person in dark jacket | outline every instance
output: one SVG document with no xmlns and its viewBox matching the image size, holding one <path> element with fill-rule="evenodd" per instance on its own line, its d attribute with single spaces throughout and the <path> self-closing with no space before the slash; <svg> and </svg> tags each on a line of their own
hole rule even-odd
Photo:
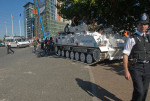
<svg viewBox="0 0 150 101">
<path fill-rule="evenodd" d="M 67 23 L 64 29 L 64 32 L 68 34 L 69 34 L 69 24 Z"/>
<path fill-rule="evenodd" d="M 138 21 L 137 22 L 137 32 L 133 35 L 128 38 L 126 43 L 124 47 L 123 54 L 123 62 L 125 73 L 125 77 L 128 81 L 129 80 L 132 78 L 134 91 L 133 90 L 132 100 L 130 101 L 145 101 L 146 99 L 147 94 L 149 86 L 150 78 L 150 35 L 149 35 L 146 33 L 148 29 L 149 25 L 149 16 L 145 13 L 143 13 L 140 17 Z"/>
<path fill-rule="evenodd" d="M 54 38 L 50 37 L 50 50 L 53 51 L 54 49 L 54 44 L 53 39 Z"/>
<path fill-rule="evenodd" d="M 78 25 L 78 21 L 76 16 L 73 16 L 71 26 L 74 27 L 72 26 L 77 26 Z"/>
</svg>

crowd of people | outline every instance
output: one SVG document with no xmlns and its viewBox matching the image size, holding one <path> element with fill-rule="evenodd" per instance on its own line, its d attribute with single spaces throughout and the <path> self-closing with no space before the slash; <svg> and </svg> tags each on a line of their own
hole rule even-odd
<svg viewBox="0 0 150 101">
<path fill-rule="evenodd" d="M 99 31 L 97 30 L 101 27 L 99 26 L 98 25 L 96 19 L 97 18 L 94 18 L 88 21 L 87 20 L 85 16 L 83 16 L 81 20 L 80 19 L 79 21 L 77 16 L 73 16 L 72 20 L 71 21 L 71 25 L 70 26 L 73 27 L 80 25 L 86 24 L 89 25 L 88 30 L 94 32 L 95 31 Z M 70 32 L 69 27 L 69 24 L 67 23 L 64 29 L 64 32 L 68 34 L 70 33 L 74 33 L 72 32 Z M 102 26 L 101 29 L 102 31 Z"/>
<path fill-rule="evenodd" d="M 51 36 L 50 38 L 42 39 L 40 42 L 38 38 L 36 39 L 35 37 L 33 42 L 34 50 L 35 53 L 39 45 L 40 47 L 40 49 L 45 50 L 43 51 L 47 54 L 51 53 L 49 52 L 54 50 L 54 44 L 53 39 Z"/>
</svg>

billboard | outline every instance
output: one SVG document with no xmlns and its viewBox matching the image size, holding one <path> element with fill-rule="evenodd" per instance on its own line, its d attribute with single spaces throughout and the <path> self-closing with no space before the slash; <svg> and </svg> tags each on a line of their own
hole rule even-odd
<svg viewBox="0 0 150 101">
<path fill-rule="evenodd" d="M 44 13 L 45 9 L 45 0 L 39 0 L 39 8 L 40 14 L 43 13 Z"/>
</svg>

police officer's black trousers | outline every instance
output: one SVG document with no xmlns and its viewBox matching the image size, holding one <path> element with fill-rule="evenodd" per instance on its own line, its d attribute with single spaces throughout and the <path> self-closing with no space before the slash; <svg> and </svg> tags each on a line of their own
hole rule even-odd
<svg viewBox="0 0 150 101">
<path fill-rule="evenodd" d="M 132 101 L 145 101 L 146 99 L 147 93 L 149 88 L 150 76 L 150 63 L 137 63 L 133 65 L 134 66 L 129 67 L 130 73 L 132 78 L 134 91 L 133 90 Z"/>
<path fill-rule="evenodd" d="M 12 50 L 10 45 L 7 45 L 7 54 L 9 54 L 9 50 L 14 53 L 14 51 Z"/>
</svg>

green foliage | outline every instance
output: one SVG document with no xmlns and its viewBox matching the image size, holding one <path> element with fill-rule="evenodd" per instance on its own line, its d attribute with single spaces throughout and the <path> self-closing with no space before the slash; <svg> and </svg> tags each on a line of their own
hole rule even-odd
<svg viewBox="0 0 150 101">
<path fill-rule="evenodd" d="M 114 31 L 124 30 L 133 31 L 134 31 L 134 27 L 136 27 L 136 21 L 140 14 L 145 12 L 149 14 L 150 13 L 150 9 L 149 4 L 150 6 L 150 0 L 58 0 L 59 2 L 63 2 L 62 3 L 61 7 L 57 5 L 57 8 L 61 10 L 60 11 L 59 13 L 63 18 L 68 19 L 72 19 L 75 14 L 78 18 L 78 20 L 82 19 L 83 16 L 86 16 L 86 18 L 89 22 L 92 18 L 97 18 L 98 24 L 103 24 L 104 27 L 113 27 Z"/>
</svg>

